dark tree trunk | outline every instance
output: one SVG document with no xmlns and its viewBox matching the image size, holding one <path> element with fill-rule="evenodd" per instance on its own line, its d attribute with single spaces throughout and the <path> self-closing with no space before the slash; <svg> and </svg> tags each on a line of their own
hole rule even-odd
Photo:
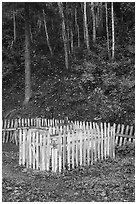
<svg viewBox="0 0 137 204">
<path fill-rule="evenodd" d="M 29 3 L 25 3 L 25 99 L 23 105 L 24 103 L 24 105 L 28 103 L 31 97 L 32 92 L 31 91 L 31 68 L 30 63 L 31 65 L 30 56 L 30 33 L 29 18 Z"/>
</svg>

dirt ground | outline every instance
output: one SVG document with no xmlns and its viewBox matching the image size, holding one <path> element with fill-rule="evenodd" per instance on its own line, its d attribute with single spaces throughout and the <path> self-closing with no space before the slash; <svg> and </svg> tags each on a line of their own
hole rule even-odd
<svg viewBox="0 0 137 204">
<path fill-rule="evenodd" d="M 63 172 L 62 174 L 43 171 L 36 171 L 24 168 L 19 166 L 18 161 L 18 147 L 13 144 L 3 144 L 2 171 L 2 202 L 33 202 L 37 201 L 44 202 L 57 202 L 100 202 L 124 202 L 122 201 L 133 202 L 135 199 L 135 158 L 130 156 L 126 158 L 124 157 L 113 160 L 108 159 L 108 160 L 103 162 L 99 162 L 89 167 L 80 167 L 74 170 L 70 171 Z"/>
</svg>

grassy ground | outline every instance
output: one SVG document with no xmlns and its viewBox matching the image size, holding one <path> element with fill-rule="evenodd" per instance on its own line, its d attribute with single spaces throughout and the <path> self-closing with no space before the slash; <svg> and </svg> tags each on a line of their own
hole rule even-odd
<svg viewBox="0 0 137 204">
<path fill-rule="evenodd" d="M 108 159 L 107 161 L 99 162 L 89 167 L 80 167 L 74 170 L 70 171 L 63 172 L 62 174 L 56 173 L 49 173 L 45 171 L 41 172 L 23 168 L 18 165 L 18 147 L 12 144 L 3 144 L 3 154 L 2 169 L 3 167 L 2 176 L 2 202 L 32 202 L 36 201 L 47 202 L 51 201 L 70 202 L 111 202 L 135 202 L 135 157 L 132 155 L 121 156 L 117 156 L 115 160 Z"/>
</svg>

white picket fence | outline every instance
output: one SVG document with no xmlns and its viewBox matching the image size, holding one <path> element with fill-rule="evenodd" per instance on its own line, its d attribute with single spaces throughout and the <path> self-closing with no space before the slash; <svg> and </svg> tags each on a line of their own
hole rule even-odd
<svg viewBox="0 0 137 204">
<path fill-rule="evenodd" d="M 128 141 L 133 143 L 135 139 L 135 127 L 126 125 L 117 124 L 110 125 L 110 123 L 102 123 L 73 121 L 69 121 L 50 119 L 36 118 L 34 119 L 23 119 L 7 120 L 3 120 L 2 131 L 2 139 L 3 143 L 12 142 L 16 143 L 19 147 L 19 164 L 25 166 L 29 168 L 51 171 L 55 172 L 57 171 L 61 171 L 64 169 L 72 169 L 78 166 L 84 165 L 89 165 L 98 160 L 102 160 L 108 157 L 115 158 L 115 146 L 118 145 L 120 146 L 124 144 Z"/>
<path fill-rule="evenodd" d="M 115 123 L 111 128 L 110 123 L 101 123 L 100 126 L 96 123 L 87 123 L 82 126 L 82 124 L 76 124 L 75 129 L 72 127 L 66 126 L 54 129 L 50 127 L 50 128 L 37 129 L 35 128 L 31 129 L 21 128 L 19 131 L 19 164 L 25 166 L 29 168 L 51 171 L 55 172 L 59 171 L 60 172 L 64 169 L 69 169 L 84 165 L 89 165 L 98 160 L 102 160 L 108 157 L 115 158 Z"/>
</svg>

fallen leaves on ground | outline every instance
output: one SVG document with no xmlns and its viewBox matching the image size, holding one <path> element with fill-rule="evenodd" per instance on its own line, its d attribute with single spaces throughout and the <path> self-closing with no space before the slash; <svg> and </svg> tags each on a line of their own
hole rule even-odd
<svg viewBox="0 0 137 204">
<path fill-rule="evenodd" d="M 97 162 L 89 167 L 79 167 L 73 170 L 69 171 L 65 171 L 61 173 L 52 173 L 50 172 L 27 169 L 23 168 L 18 165 L 18 154 L 13 152 L 7 152 L 3 151 L 3 165 L 4 173 L 3 171 L 2 192 L 2 198 L 3 202 L 33 202 L 37 201 L 42 202 L 82 202 L 135 202 L 135 156 L 118 157 L 114 160 L 110 159 L 103 161 Z M 6 175 L 4 174 L 6 169 Z"/>
</svg>

